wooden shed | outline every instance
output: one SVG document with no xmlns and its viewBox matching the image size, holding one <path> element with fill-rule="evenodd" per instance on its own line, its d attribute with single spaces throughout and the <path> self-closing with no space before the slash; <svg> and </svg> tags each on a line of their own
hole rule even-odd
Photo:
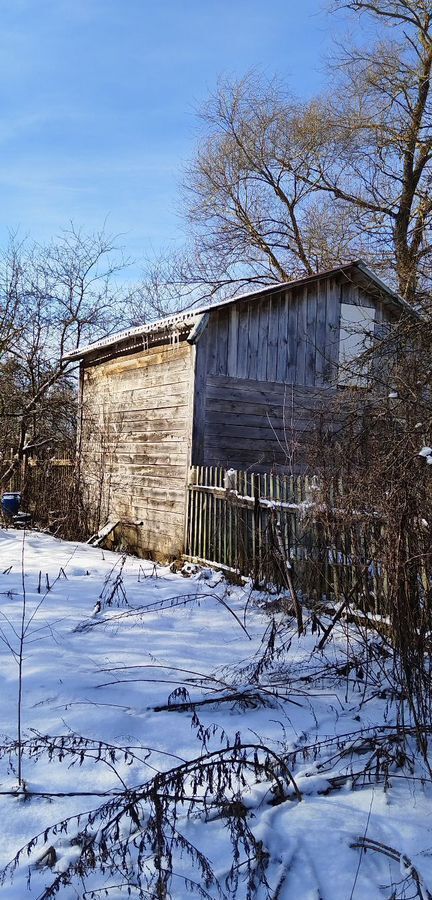
<svg viewBox="0 0 432 900">
<path fill-rule="evenodd" d="M 319 274 L 271 286 L 197 310 L 192 309 L 140 327 L 130 329 L 75 351 L 70 357 L 81 360 L 81 414 L 80 455 L 83 484 L 95 531 L 109 521 L 119 521 L 126 543 L 142 555 L 176 557 L 182 553 L 184 542 L 188 472 L 191 465 L 215 466 L 254 471 L 303 472 L 309 466 L 307 437 L 322 425 L 322 414 L 332 395 L 352 379 L 345 364 L 359 349 L 359 331 L 367 335 L 398 317 L 405 303 L 359 260 Z M 287 447 L 287 434 L 295 444 L 295 455 Z"/>
</svg>

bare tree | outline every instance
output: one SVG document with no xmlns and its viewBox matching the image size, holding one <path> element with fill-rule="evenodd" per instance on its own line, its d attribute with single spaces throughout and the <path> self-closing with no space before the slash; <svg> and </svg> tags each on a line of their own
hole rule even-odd
<svg viewBox="0 0 432 900">
<path fill-rule="evenodd" d="M 336 6 L 345 7 L 367 17 L 378 26 L 386 26 L 380 40 L 372 47 L 352 48 L 342 56 L 338 67 L 343 73 L 342 85 L 348 101 L 342 106 L 341 124 L 352 134 L 351 140 L 357 147 L 355 166 L 348 157 L 347 171 L 355 188 L 346 190 L 346 201 L 365 209 L 365 218 L 369 227 L 374 223 L 388 233 L 388 240 L 395 257 L 399 291 L 408 299 L 413 299 L 419 287 L 430 281 L 431 265 L 431 227 L 432 205 L 430 190 L 432 143 L 431 69 L 432 65 L 432 5 L 430 0 L 357 0 L 353 2 L 338 0 Z M 345 199 L 345 176 L 342 159 L 338 169 L 329 173 L 318 167 L 320 185 L 334 197 Z M 362 166 L 359 157 L 362 152 L 364 161 Z"/>
<path fill-rule="evenodd" d="M 22 247 L 13 255 L 15 303 L 8 332 L 2 328 L 3 352 L 0 361 L 0 374 L 2 385 L 0 405 L 0 444 L 3 456 L 0 471 L 0 483 L 6 484 L 13 473 L 32 450 L 42 447 L 55 448 L 73 444 L 76 388 L 74 377 L 76 364 L 67 359 L 66 354 L 81 343 L 116 329 L 122 320 L 124 294 L 116 282 L 116 277 L 124 267 L 124 261 L 115 254 L 114 241 L 101 232 L 88 236 L 72 227 L 56 241 L 47 246 Z M 6 256 L 2 274 L 6 282 L 8 272 Z"/>
<path fill-rule="evenodd" d="M 248 266 L 253 279 L 260 283 L 270 280 L 281 280 L 298 273 L 311 274 L 323 265 L 334 252 L 330 247 L 344 240 L 342 229 L 339 235 L 322 232 L 319 244 L 314 238 L 317 220 L 327 215 L 326 201 L 318 200 L 312 180 L 311 168 L 314 158 L 309 148 L 316 112 L 313 104 L 309 109 L 289 98 L 276 81 L 263 85 L 257 77 L 251 76 L 236 84 L 221 83 L 215 96 L 211 98 L 202 114 L 209 131 L 189 172 L 189 218 L 202 240 L 201 248 L 207 254 L 223 260 L 231 268 Z M 343 248 L 339 246 L 339 254 L 343 256 Z"/>
<path fill-rule="evenodd" d="M 312 466 L 322 490 L 312 514 L 322 530 L 324 559 L 330 554 L 341 562 L 333 584 L 326 587 L 342 601 L 341 612 L 367 610 L 367 626 L 389 640 L 402 721 L 407 714 L 415 724 L 419 746 L 426 760 L 428 748 L 426 733 L 432 706 L 429 635 L 431 631 L 432 564 L 431 541 L 432 530 L 431 449 L 432 419 L 429 388 L 431 377 L 431 316 L 426 311 L 420 316 L 406 315 L 357 359 L 345 365 L 352 373 L 351 385 L 335 396 L 333 414 L 341 423 L 340 430 L 317 440 Z M 368 367 L 368 386 L 359 387 L 358 374 Z"/>
<path fill-rule="evenodd" d="M 25 294 L 23 290 L 24 272 L 22 254 L 22 246 L 17 241 L 15 236 L 11 235 L 8 247 L 0 256 L 0 362 L 5 353 L 13 344 L 28 318 L 25 305 Z"/>
<path fill-rule="evenodd" d="M 340 47 L 332 64 L 328 94 L 303 104 L 291 97 L 280 83 L 253 74 L 234 84 L 222 83 L 203 111 L 204 133 L 195 161 L 188 171 L 185 187 L 188 217 L 192 234 L 192 250 L 177 266 L 177 283 L 191 293 L 199 284 L 201 297 L 239 286 L 284 280 L 298 274 L 309 274 L 360 255 L 393 280 L 400 293 L 410 301 L 427 291 L 432 270 L 431 245 L 432 201 L 430 192 L 432 148 L 430 78 L 432 59 L 431 3 L 427 0 L 360 0 L 352 2 L 337 1 L 336 6 L 359 12 L 375 27 L 376 42 Z"/>
</svg>

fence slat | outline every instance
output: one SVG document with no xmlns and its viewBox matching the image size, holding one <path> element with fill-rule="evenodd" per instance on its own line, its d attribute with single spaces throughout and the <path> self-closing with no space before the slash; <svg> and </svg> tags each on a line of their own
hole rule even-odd
<svg viewBox="0 0 432 900">
<path fill-rule="evenodd" d="M 31 513 L 34 520 L 41 525 L 50 525 L 57 521 L 61 521 L 72 518 L 74 511 L 75 466 L 73 461 L 63 458 L 55 458 L 48 460 L 32 460 L 20 469 L 16 470 L 8 483 L 4 488 L 5 492 L 14 491 L 22 493 L 22 510 Z"/>
<path fill-rule="evenodd" d="M 304 503 L 313 504 L 317 487 L 316 478 L 239 471 L 228 475 L 221 467 L 200 467 L 191 470 L 188 489 L 189 493 L 186 554 L 200 561 L 219 564 L 255 580 L 280 585 L 281 569 L 275 549 L 273 517 L 277 516 L 278 526 L 287 557 L 294 561 L 294 571 L 298 586 L 315 599 L 331 596 L 338 601 L 354 588 L 370 610 L 377 612 L 379 598 L 386 595 L 387 581 L 384 563 L 379 557 L 379 548 L 382 544 L 382 523 L 374 517 L 371 521 L 353 517 L 346 525 L 341 519 L 340 526 L 319 518 L 305 517 Z M 339 478 L 328 490 L 328 510 L 338 516 L 343 505 L 343 484 Z"/>
</svg>

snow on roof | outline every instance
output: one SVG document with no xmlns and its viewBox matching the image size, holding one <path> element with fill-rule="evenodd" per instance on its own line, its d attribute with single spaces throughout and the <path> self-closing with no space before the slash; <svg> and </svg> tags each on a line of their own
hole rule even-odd
<svg viewBox="0 0 432 900">
<path fill-rule="evenodd" d="M 105 348 L 132 338 L 147 334 L 152 334 L 162 331 L 172 332 L 184 330 L 190 325 L 191 330 L 198 322 L 201 316 L 211 310 L 226 306 L 237 302 L 303 285 L 320 279 L 341 273 L 347 273 L 355 268 L 389 298 L 392 303 L 412 311 L 412 307 L 395 292 L 361 260 L 355 261 L 309 275 L 303 276 L 289 281 L 272 283 L 245 293 L 236 295 L 215 303 L 211 303 L 199 308 L 187 309 L 155 321 L 121 331 L 79 348 L 65 355 L 66 359 L 79 359 L 100 349 Z"/>
<path fill-rule="evenodd" d="M 126 329 L 115 333 L 97 341 L 79 348 L 65 355 L 65 359 L 78 359 L 101 348 L 101 349 L 134 337 L 166 330 L 171 331 L 181 330 L 189 324 L 192 327 L 196 324 L 200 316 L 199 312 L 192 310 L 174 314 L 165 318 L 142 325 Z"/>
</svg>

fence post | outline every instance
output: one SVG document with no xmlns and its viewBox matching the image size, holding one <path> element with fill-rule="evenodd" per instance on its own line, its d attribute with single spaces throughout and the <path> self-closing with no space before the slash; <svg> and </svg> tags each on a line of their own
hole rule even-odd
<svg viewBox="0 0 432 900">
<path fill-rule="evenodd" d="M 277 579 L 281 569 L 277 544 L 284 547 L 284 560 L 286 564 L 295 559 L 296 585 L 306 591 L 311 600 L 316 596 L 318 600 L 328 591 L 338 601 L 353 585 L 362 587 L 367 597 L 372 581 L 376 602 L 379 592 L 386 592 L 386 572 L 375 535 L 375 529 L 384 527 L 378 520 L 372 520 L 372 528 L 353 512 L 351 524 L 339 517 L 343 487 L 339 479 L 329 486 L 328 496 L 323 498 L 325 516 L 311 514 L 305 530 L 300 504 L 315 504 L 320 499 L 317 477 L 268 475 L 205 466 L 189 470 L 186 539 L 188 556 L 236 569 L 242 574 L 252 577 L 256 586 L 264 579 L 275 584 L 285 584 Z M 277 519 L 276 542 L 269 534 L 272 517 L 272 509 Z M 364 571 L 364 562 L 367 558 L 372 560 L 373 568 L 371 572 Z M 358 578 L 359 566 L 362 574 L 361 583 Z"/>
</svg>

